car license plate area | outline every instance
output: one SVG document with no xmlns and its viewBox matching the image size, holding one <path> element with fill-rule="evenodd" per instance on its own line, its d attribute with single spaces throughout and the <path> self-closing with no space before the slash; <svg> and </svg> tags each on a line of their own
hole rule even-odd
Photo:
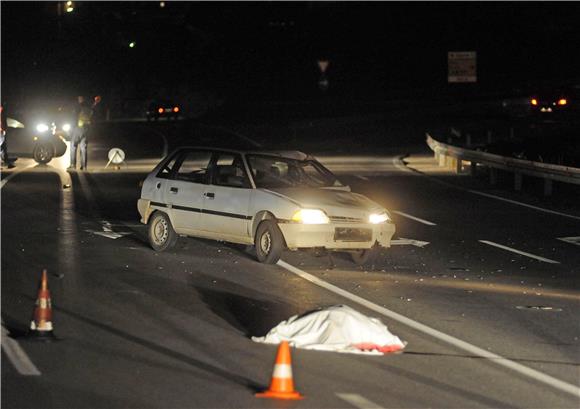
<svg viewBox="0 0 580 409">
<path fill-rule="evenodd" d="M 334 239 L 336 241 L 361 242 L 371 241 L 372 237 L 372 230 L 368 229 L 356 228 L 335 228 Z"/>
</svg>

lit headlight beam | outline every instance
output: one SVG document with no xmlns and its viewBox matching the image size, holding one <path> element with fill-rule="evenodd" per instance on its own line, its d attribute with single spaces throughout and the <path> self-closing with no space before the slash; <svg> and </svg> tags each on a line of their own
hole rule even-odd
<svg viewBox="0 0 580 409">
<path fill-rule="evenodd" d="M 305 224 L 328 224 L 330 221 L 328 217 L 322 210 L 316 209 L 301 209 L 294 214 L 292 218 L 293 221 Z"/>
<path fill-rule="evenodd" d="M 386 222 L 391 220 L 389 216 L 386 212 L 381 212 L 383 213 L 378 213 L 370 214 L 369 217 L 369 223 L 373 224 L 377 224 Z"/>
<path fill-rule="evenodd" d="M 36 129 L 37 131 L 42 133 L 48 131 L 49 128 L 48 125 L 47 125 L 43 123 L 40 123 L 36 125 Z"/>
</svg>

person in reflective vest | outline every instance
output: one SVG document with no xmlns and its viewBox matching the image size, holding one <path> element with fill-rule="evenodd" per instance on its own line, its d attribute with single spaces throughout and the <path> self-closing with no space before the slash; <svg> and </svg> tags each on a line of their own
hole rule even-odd
<svg viewBox="0 0 580 409">
<path fill-rule="evenodd" d="M 79 148 L 80 158 L 80 170 L 86 170 L 87 166 L 87 151 L 88 145 L 87 136 L 87 132 L 91 124 L 93 113 L 92 107 L 85 100 L 83 96 L 78 96 L 77 101 L 77 106 L 75 110 L 76 126 L 72 132 L 71 143 L 71 150 L 70 165 L 69 169 L 76 169 L 77 159 L 77 148 Z"/>
</svg>

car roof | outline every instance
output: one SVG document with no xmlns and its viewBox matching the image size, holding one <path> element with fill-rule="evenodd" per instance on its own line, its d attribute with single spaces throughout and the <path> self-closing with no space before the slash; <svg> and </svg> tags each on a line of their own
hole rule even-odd
<svg viewBox="0 0 580 409">
<path fill-rule="evenodd" d="M 283 158 L 298 160 L 303 160 L 312 159 L 312 157 L 300 151 L 291 151 L 289 150 L 285 151 L 263 150 L 237 150 L 224 148 L 203 146 L 182 146 L 174 150 L 172 154 L 178 151 L 191 149 L 206 150 L 224 152 L 241 154 L 242 155 L 258 155 L 275 156 Z"/>
</svg>

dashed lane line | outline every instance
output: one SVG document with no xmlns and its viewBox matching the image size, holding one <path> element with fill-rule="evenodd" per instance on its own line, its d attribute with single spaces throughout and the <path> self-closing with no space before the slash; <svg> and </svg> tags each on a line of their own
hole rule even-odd
<svg viewBox="0 0 580 409">
<path fill-rule="evenodd" d="M 32 362 L 24 350 L 20 346 L 17 341 L 8 336 L 9 332 L 5 327 L 2 321 L 1 332 L 1 346 L 8 358 L 20 375 L 29 376 L 40 376 L 41 372 L 37 368 Z"/>
<path fill-rule="evenodd" d="M 560 264 L 560 262 L 525 252 L 506 246 L 491 241 L 485 240 L 477 240 L 480 242 L 492 246 L 508 251 L 521 255 L 538 260 L 544 262 L 552 264 Z"/>
<path fill-rule="evenodd" d="M 432 226 L 436 226 L 436 224 L 432 222 L 422 219 L 400 211 L 394 210 L 392 212 L 399 215 L 418 222 L 427 225 Z"/>
<path fill-rule="evenodd" d="M 367 399 L 360 395 L 356 394 L 340 393 L 336 393 L 336 396 L 343 400 L 360 409 L 384 409 L 383 407 Z"/>
<path fill-rule="evenodd" d="M 563 237 L 557 238 L 558 240 L 572 244 L 579 246 L 580 246 L 580 236 L 576 237 Z"/>
<path fill-rule="evenodd" d="M 390 310 L 340 288 L 293 266 L 279 259 L 277 264 L 288 271 L 318 286 L 363 306 L 384 316 L 430 336 L 476 356 L 487 359 L 496 364 L 513 370 L 524 376 L 580 398 L 580 388 L 576 386 L 520 364 L 449 335 Z"/>
</svg>

